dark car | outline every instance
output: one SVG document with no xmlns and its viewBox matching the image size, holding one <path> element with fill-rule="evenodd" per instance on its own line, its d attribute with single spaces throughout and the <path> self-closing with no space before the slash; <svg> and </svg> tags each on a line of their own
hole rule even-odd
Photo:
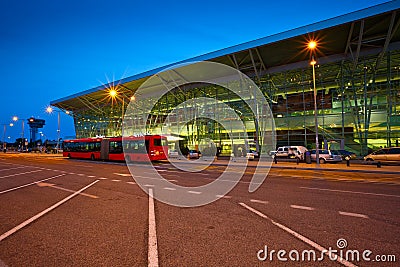
<svg viewBox="0 0 400 267">
<path fill-rule="evenodd" d="M 343 160 L 345 160 L 356 159 L 357 155 L 355 153 L 345 150 L 331 150 L 334 151 L 341 155 Z"/>
<path fill-rule="evenodd" d="M 201 152 L 196 150 L 189 150 L 188 157 L 190 159 L 196 159 L 200 158 L 201 154 Z"/>
</svg>

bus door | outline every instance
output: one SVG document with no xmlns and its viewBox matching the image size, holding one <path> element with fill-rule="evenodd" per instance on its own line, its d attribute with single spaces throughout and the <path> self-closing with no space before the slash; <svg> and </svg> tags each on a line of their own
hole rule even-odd
<svg viewBox="0 0 400 267">
<path fill-rule="evenodd" d="M 101 144 L 100 159 L 103 160 L 108 160 L 109 158 L 109 146 L 110 140 L 108 139 L 103 139 L 101 140 Z"/>
</svg>

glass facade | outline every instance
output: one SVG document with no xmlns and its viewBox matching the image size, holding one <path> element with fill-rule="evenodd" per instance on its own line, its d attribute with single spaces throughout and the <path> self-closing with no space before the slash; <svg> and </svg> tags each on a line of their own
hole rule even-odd
<svg viewBox="0 0 400 267">
<path fill-rule="evenodd" d="M 317 97 L 317 110 L 320 148 L 345 149 L 355 152 L 359 155 L 365 155 L 371 150 L 381 147 L 399 146 L 400 136 L 400 50 L 392 50 L 383 54 L 375 54 L 359 57 L 356 63 L 352 60 L 331 61 L 315 66 Z M 301 145 L 311 148 L 315 148 L 314 99 L 312 70 L 311 66 L 263 74 L 254 79 L 269 102 L 275 120 L 277 145 Z M 257 138 L 254 117 L 244 102 L 230 91 L 220 87 L 206 84 L 172 90 L 161 99 L 148 116 L 149 132 L 153 134 L 161 133 L 160 124 L 165 122 L 169 112 L 185 100 L 198 97 L 214 98 L 225 103 L 234 109 L 246 126 L 249 142 Z M 77 137 L 110 136 L 121 136 L 122 116 L 126 109 L 128 100 L 107 102 L 100 110 L 88 109 L 74 113 L 75 124 Z M 199 145 L 201 139 L 210 138 L 222 148 L 224 155 L 233 152 L 232 144 L 227 142 L 227 130 L 213 120 L 200 118 L 187 123 L 185 129 L 181 130 L 178 137 L 193 146 Z M 170 126 L 178 122 L 170 121 Z"/>
</svg>

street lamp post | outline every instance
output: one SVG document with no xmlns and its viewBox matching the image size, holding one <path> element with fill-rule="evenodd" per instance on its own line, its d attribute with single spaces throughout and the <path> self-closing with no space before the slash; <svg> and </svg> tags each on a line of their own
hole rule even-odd
<svg viewBox="0 0 400 267">
<path fill-rule="evenodd" d="M 315 131 L 316 151 L 316 166 L 319 167 L 319 146 L 318 127 L 317 108 L 317 94 L 316 85 L 315 68 L 316 60 L 314 59 L 314 55 L 312 55 L 312 59 L 310 63 L 312 65 L 313 79 L 313 83 L 314 103 L 314 111 L 315 127 Z M 316 50 L 317 45 L 316 41 L 310 41 L 308 44 L 308 48 L 312 51 Z"/>
<path fill-rule="evenodd" d="M 6 145 L 5 141 L 6 133 L 6 129 L 7 125 L 11 127 L 13 126 L 13 123 L 8 123 L 10 124 L 2 124 L 3 126 L 3 136 L 2 140 L 3 148 L 4 152 L 6 149 Z"/>
<path fill-rule="evenodd" d="M 60 139 L 60 114 L 61 110 L 57 109 L 56 112 L 57 110 L 57 141 L 56 148 L 57 152 L 59 151 L 59 147 L 60 147 L 59 143 Z M 53 113 L 54 109 L 50 106 L 46 108 L 46 112 L 50 114 Z M 65 111 L 66 114 L 70 114 L 69 111 Z"/>
<path fill-rule="evenodd" d="M 24 120 L 19 118 L 17 117 L 19 116 L 13 116 L 12 120 L 15 122 L 17 122 L 19 119 L 21 122 L 21 151 L 24 151 L 25 138 L 24 137 Z"/>
</svg>

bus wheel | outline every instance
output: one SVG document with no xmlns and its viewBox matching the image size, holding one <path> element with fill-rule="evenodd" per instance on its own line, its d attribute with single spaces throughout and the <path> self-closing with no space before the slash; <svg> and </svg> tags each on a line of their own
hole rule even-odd
<svg viewBox="0 0 400 267">
<path fill-rule="evenodd" d="M 95 158 L 94 154 L 93 153 L 91 156 L 91 160 L 93 160 L 94 162 Z"/>
</svg>

